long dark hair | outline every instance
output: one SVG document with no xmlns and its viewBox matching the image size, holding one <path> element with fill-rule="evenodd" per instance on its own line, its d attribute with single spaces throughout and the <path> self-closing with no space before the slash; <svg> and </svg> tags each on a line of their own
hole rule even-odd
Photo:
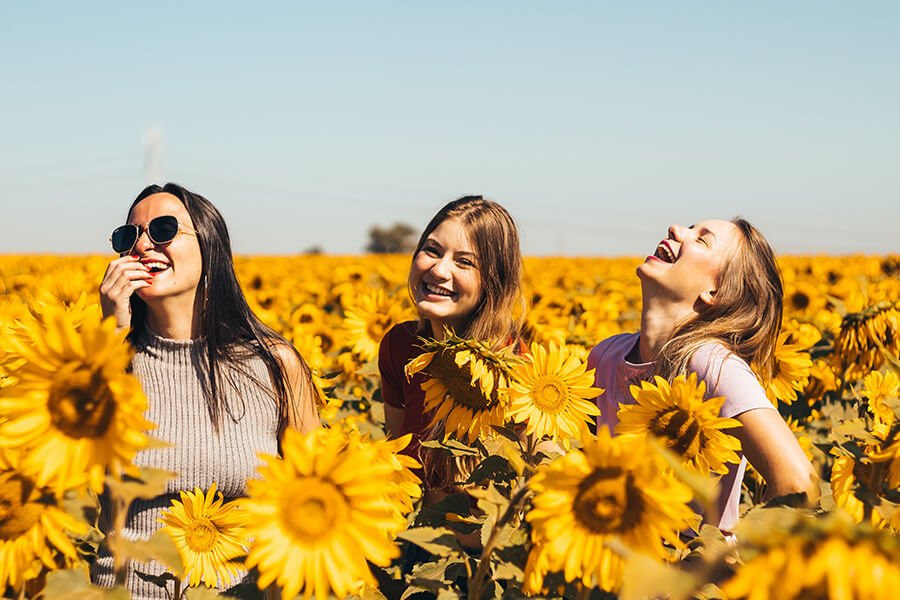
<svg viewBox="0 0 900 600">
<path fill-rule="evenodd" d="M 300 386 L 310 399 L 314 399 L 311 374 L 305 362 L 289 342 L 258 319 L 249 306 L 235 274 L 229 234 L 222 215 L 209 200 L 174 183 L 162 185 L 149 185 L 140 192 L 129 208 L 129 216 L 136 205 L 149 196 L 161 193 L 171 194 L 181 201 L 191 218 L 196 232 L 202 259 L 202 271 L 195 302 L 199 306 L 201 342 L 205 348 L 207 375 L 201 377 L 210 418 L 217 431 L 224 411 L 237 420 L 218 392 L 226 385 L 233 386 L 230 373 L 236 371 L 249 375 L 242 365 L 249 353 L 258 356 L 265 364 L 270 376 L 279 415 L 278 439 L 297 412 L 284 366 L 274 350 L 281 345 L 291 349 L 297 357 L 303 371 Z M 147 305 L 134 293 L 131 297 L 131 331 L 128 338 L 134 347 L 146 336 Z"/>
<path fill-rule="evenodd" d="M 481 282 L 481 299 L 457 334 L 502 346 L 521 338 L 525 307 L 525 301 L 522 289 L 523 266 L 518 229 L 511 216 L 500 204 L 477 195 L 468 195 L 450 202 L 439 210 L 424 229 L 413 254 L 413 260 L 422 249 L 430 234 L 446 220 L 452 218 L 459 219 L 476 253 Z"/>
</svg>

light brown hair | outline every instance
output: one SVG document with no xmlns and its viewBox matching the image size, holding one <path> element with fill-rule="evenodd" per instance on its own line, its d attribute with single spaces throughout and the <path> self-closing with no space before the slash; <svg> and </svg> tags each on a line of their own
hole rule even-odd
<svg viewBox="0 0 900 600">
<path fill-rule="evenodd" d="M 421 235 L 413 254 L 413 260 L 422 249 L 430 234 L 446 220 L 454 218 L 460 221 L 475 251 L 478 271 L 480 275 L 481 297 L 476 307 L 460 329 L 455 332 L 459 336 L 487 342 L 495 346 L 504 346 L 520 338 L 525 309 L 525 302 L 522 286 L 523 267 L 518 230 L 511 216 L 502 206 L 479 195 L 462 197 L 447 204 L 432 218 Z"/>
<path fill-rule="evenodd" d="M 430 234 L 448 219 L 455 218 L 461 223 L 476 254 L 476 261 L 480 276 L 481 294 L 480 300 L 461 328 L 455 331 L 457 335 L 486 342 L 496 349 L 521 340 L 525 309 L 522 280 L 524 271 L 517 226 L 507 211 L 500 205 L 479 195 L 463 196 L 447 204 L 432 218 L 421 235 L 413 254 L 413 261 L 425 244 Z M 477 465 L 472 457 L 454 457 L 443 451 L 422 447 L 419 454 L 424 469 L 426 487 L 433 489 L 456 490 Z M 444 439 L 444 424 L 441 422 L 423 432 L 423 440 Z"/>
<path fill-rule="evenodd" d="M 783 283 L 774 252 L 760 231 L 744 219 L 737 217 L 731 221 L 738 229 L 738 243 L 733 253 L 724 263 L 719 275 L 714 303 L 705 307 L 697 316 L 677 327 L 672 337 L 662 348 L 656 361 L 656 373 L 671 381 L 678 375 L 687 373 L 691 357 L 700 346 L 711 341 L 720 342 L 730 351 L 752 365 L 764 382 L 771 378 L 775 361 L 774 353 L 781 325 L 783 308 Z"/>
</svg>

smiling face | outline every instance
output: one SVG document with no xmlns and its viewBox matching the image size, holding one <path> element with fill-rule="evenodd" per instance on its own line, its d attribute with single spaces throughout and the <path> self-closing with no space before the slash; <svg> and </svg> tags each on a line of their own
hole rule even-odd
<svg viewBox="0 0 900 600">
<path fill-rule="evenodd" d="M 433 335 L 440 336 L 442 326 L 449 326 L 457 329 L 470 317 L 480 301 L 481 291 L 481 280 L 477 256 L 462 224 L 457 218 L 448 218 L 432 231 L 414 257 L 409 276 L 409 283 L 415 305 L 421 318 L 431 321 Z"/>
<path fill-rule="evenodd" d="M 150 306 L 157 300 L 179 297 L 192 304 L 202 275 L 202 257 L 198 240 L 191 217 L 180 200 L 171 193 L 158 193 L 146 197 L 133 207 L 129 215 L 128 224 L 139 224 L 143 229 L 131 253 L 151 269 L 152 278 L 149 287 L 138 290 L 137 295 Z M 147 226 L 152 219 L 165 215 L 175 216 L 179 223 L 179 232 L 169 243 L 158 245 L 151 241 L 146 231 Z"/>
<path fill-rule="evenodd" d="M 694 307 L 698 301 L 703 304 L 714 304 L 722 268 L 737 249 L 738 241 L 738 230 L 735 224 L 721 220 L 709 220 L 687 227 L 676 225 L 670 226 L 667 238 L 661 240 L 654 251 L 636 271 L 641 279 L 645 296 L 649 294 L 655 299 L 662 298 Z"/>
</svg>

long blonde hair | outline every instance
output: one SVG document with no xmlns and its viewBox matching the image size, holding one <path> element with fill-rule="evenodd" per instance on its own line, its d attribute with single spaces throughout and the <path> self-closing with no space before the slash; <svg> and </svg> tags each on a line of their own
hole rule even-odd
<svg viewBox="0 0 900 600">
<path fill-rule="evenodd" d="M 677 327 L 672 338 L 663 346 L 656 360 L 656 373 L 670 380 L 687 372 L 692 355 L 700 346 L 711 341 L 720 342 L 730 351 L 755 367 L 759 376 L 766 382 L 772 377 L 775 360 L 774 353 L 781 325 L 783 308 L 783 283 L 774 252 L 759 230 L 747 221 L 738 217 L 731 221 L 739 231 L 738 246 L 721 268 L 714 303 L 708 306 L 695 317 Z"/>
</svg>

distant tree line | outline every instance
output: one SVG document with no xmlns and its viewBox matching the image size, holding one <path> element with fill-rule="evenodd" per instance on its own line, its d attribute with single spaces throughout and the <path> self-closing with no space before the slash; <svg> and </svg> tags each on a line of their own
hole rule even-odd
<svg viewBox="0 0 900 600">
<path fill-rule="evenodd" d="M 414 249 L 417 241 L 415 237 L 417 230 L 407 224 L 399 222 L 385 228 L 377 225 L 370 228 L 369 233 L 369 241 L 365 249 L 368 253 L 409 253 Z"/>
</svg>

